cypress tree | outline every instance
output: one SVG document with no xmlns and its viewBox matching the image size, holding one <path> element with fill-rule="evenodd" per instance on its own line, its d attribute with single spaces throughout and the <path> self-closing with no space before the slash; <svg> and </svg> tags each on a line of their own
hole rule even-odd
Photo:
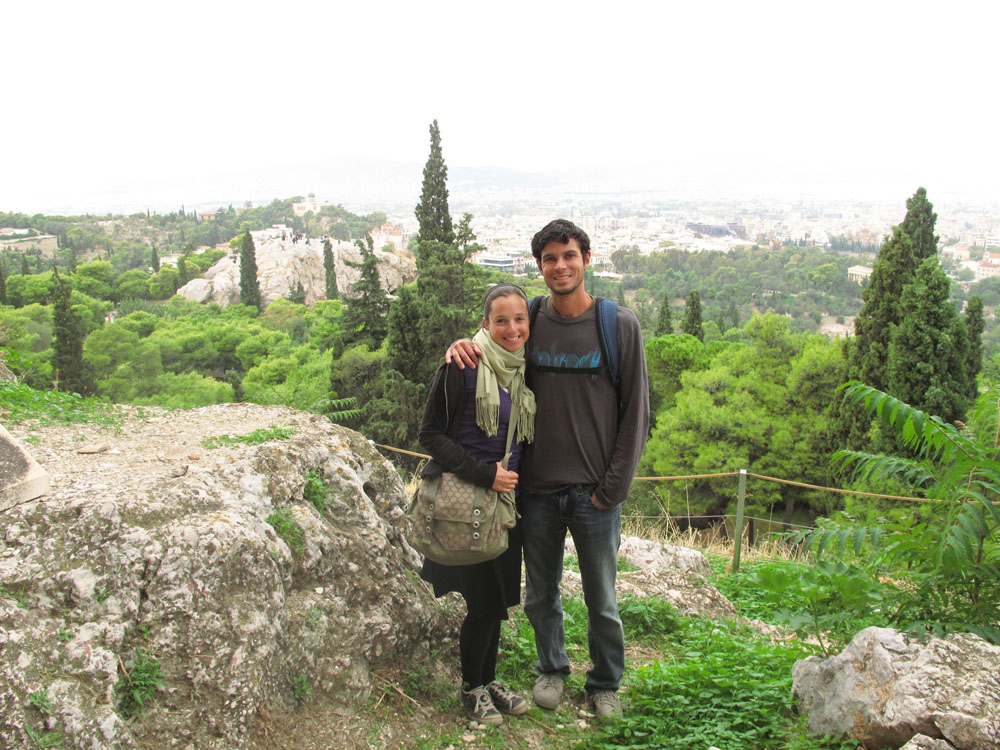
<svg viewBox="0 0 1000 750">
<path fill-rule="evenodd" d="M 685 309 L 685 318 L 682 324 L 682 332 L 695 336 L 700 341 L 704 341 L 704 333 L 702 323 L 702 312 L 701 308 L 700 295 L 698 291 L 692 290 L 687 297 Z"/>
<path fill-rule="evenodd" d="M 359 264 L 348 261 L 348 265 L 360 270 L 360 278 L 351 287 L 355 296 L 348 300 L 344 316 L 344 324 L 352 343 L 363 343 L 371 350 L 378 349 L 387 334 L 386 319 L 389 307 L 388 295 L 382 287 L 371 235 L 368 234 L 364 243 L 360 240 L 355 241 L 362 254 L 362 260 Z"/>
<path fill-rule="evenodd" d="M 248 230 L 242 237 L 240 243 L 240 300 L 242 304 L 254 307 L 259 311 L 261 310 L 261 298 L 258 277 L 258 271 L 255 256 L 255 246 L 251 235 Z"/>
<path fill-rule="evenodd" d="M 30 271 L 27 256 L 23 254 L 20 256 L 21 268 L 21 275 L 25 276 L 30 275 Z"/>
<path fill-rule="evenodd" d="M 673 333 L 673 328 L 671 312 L 669 304 L 669 297 L 666 292 L 663 296 L 660 308 L 656 330 L 654 336 L 661 336 Z"/>
<path fill-rule="evenodd" d="M 971 405 L 979 395 L 978 376 L 982 368 L 982 359 L 983 349 L 982 336 L 985 325 L 982 297 L 974 296 L 968 302 L 965 313 L 965 325 L 968 341 L 968 356 L 965 369 L 968 377 L 968 387 L 967 398 Z"/>
<path fill-rule="evenodd" d="M 338 298 L 338 293 L 335 264 L 330 239 L 325 239 L 323 247 L 323 260 L 325 275 L 325 295 L 327 300 L 333 300 Z"/>
<path fill-rule="evenodd" d="M 387 364 L 389 368 L 398 372 L 407 380 L 425 385 L 420 379 L 425 367 L 421 325 L 421 309 L 417 284 L 410 284 L 399 287 L 396 291 L 396 297 L 389 309 L 387 322 L 388 326 L 387 345 Z"/>
<path fill-rule="evenodd" d="M 919 187 L 914 195 L 906 201 L 907 212 L 902 225 L 902 230 L 909 235 L 913 244 L 913 251 L 918 263 L 925 258 L 936 257 L 938 243 L 940 238 L 934 234 L 937 214 L 933 212 L 933 205 L 928 201 L 925 188 Z"/>
<path fill-rule="evenodd" d="M 936 257 L 927 257 L 917 268 L 914 281 L 904 289 L 900 302 L 901 322 L 893 330 L 889 352 L 888 382 L 890 394 L 916 408 L 937 416 L 948 422 L 963 419 L 968 403 L 968 344 L 965 326 L 950 299 L 949 281 Z"/>
<path fill-rule="evenodd" d="M 87 395 L 90 389 L 83 358 L 83 348 L 84 332 L 79 320 L 72 310 L 71 305 L 72 288 L 69 282 L 59 276 L 57 268 L 53 267 L 54 274 L 53 311 L 53 351 L 52 366 L 65 391 Z"/>
<path fill-rule="evenodd" d="M 435 119 L 430 126 L 430 154 L 424 168 L 421 196 L 415 210 L 419 224 L 418 243 L 436 242 L 451 244 L 456 241 L 448 205 L 447 170 L 442 154 L 438 124 Z M 418 257 L 423 254 L 418 245 Z"/>
<path fill-rule="evenodd" d="M 189 281 L 185 257 L 179 257 L 177 262 L 178 278 L 178 288 L 182 287 Z"/>
<path fill-rule="evenodd" d="M 893 229 L 893 235 L 882 245 L 868 284 L 862 292 L 863 307 L 855 319 L 855 345 L 853 349 L 853 359 L 849 368 L 851 376 L 874 388 L 888 392 L 888 369 L 889 345 L 893 329 L 901 320 L 900 304 L 904 288 L 913 281 L 917 263 L 909 235 L 898 226 Z"/>
<path fill-rule="evenodd" d="M 5 265 L 2 259 L 0 259 L 0 304 L 4 305 L 8 304 L 6 288 L 6 274 Z"/>
<path fill-rule="evenodd" d="M 151 265 L 153 269 L 153 273 L 159 272 L 160 267 L 160 261 L 157 249 L 154 245 L 151 249 Z"/>
<path fill-rule="evenodd" d="M 416 294 L 404 298 L 401 308 L 391 319 L 387 363 L 406 379 L 425 388 L 442 360 L 444 351 L 452 341 L 469 335 L 478 319 L 477 303 L 485 283 L 485 274 L 474 264 L 466 262 L 469 254 L 477 248 L 471 226 L 472 215 L 465 215 L 460 225 L 460 237 L 456 237 L 448 207 L 447 172 L 440 145 L 440 136 L 436 120 L 431 126 L 431 150 L 425 167 L 421 199 L 416 208 L 419 230 L 417 238 L 417 264 L 418 276 Z"/>
</svg>

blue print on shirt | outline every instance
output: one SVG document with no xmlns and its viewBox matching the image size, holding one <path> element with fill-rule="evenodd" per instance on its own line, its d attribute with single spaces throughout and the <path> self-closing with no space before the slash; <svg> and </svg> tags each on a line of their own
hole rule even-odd
<svg viewBox="0 0 1000 750">
<path fill-rule="evenodd" d="M 600 366 L 601 358 L 601 352 L 599 347 L 586 353 L 582 357 L 575 354 L 557 351 L 558 342 L 553 342 L 548 351 L 535 347 L 531 348 L 530 354 L 532 363 L 537 366 L 571 368 L 596 368 Z M 596 379 L 597 375 L 591 375 L 592 379 Z"/>
</svg>

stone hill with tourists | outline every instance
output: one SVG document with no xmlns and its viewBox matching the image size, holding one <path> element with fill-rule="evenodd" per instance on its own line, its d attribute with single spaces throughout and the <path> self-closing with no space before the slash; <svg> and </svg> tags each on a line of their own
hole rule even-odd
<svg viewBox="0 0 1000 750">
<path fill-rule="evenodd" d="M 255 246 L 262 303 L 266 306 L 277 299 L 291 297 L 301 283 L 306 305 L 325 298 L 325 275 L 322 239 L 298 237 L 289 228 L 280 226 L 251 232 Z M 176 292 L 191 301 L 217 304 L 223 307 L 240 303 L 240 270 L 238 253 L 234 253 L 222 258 L 205 271 L 203 278 L 193 279 Z M 391 294 L 400 286 L 416 279 L 415 259 L 405 253 L 374 250 L 383 287 Z M 351 286 L 359 280 L 360 271 L 349 263 L 361 263 L 361 253 L 355 243 L 330 239 L 338 288 L 342 296 L 351 296 Z"/>
<path fill-rule="evenodd" d="M 48 493 L 0 511 L 0 748 L 34 747 L 48 739 L 67 748 L 194 748 L 347 747 L 347 737 L 378 737 L 383 746 L 402 746 L 412 723 L 403 719 L 395 729 L 371 726 L 365 706 L 404 669 L 415 668 L 458 684 L 455 669 L 460 600 L 436 600 L 416 574 L 420 558 L 406 541 L 404 521 L 407 494 L 397 471 L 362 435 L 319 416 L 274 405 L 226 404 L 179 411 L 122 407 L 117 426 L 21 424 L 10 429 L 51 477 Z M 975 750 L 998 747 L 1000 723 L 1000 650 L 971 635 L 917 644 L 889 631 L 863 632 L 842 655 L 798 663 L 795 688 L 816 732 L 849 733 L 875 746 Z M 682 613 L 735 619 L 733 605 L 702 579 L 710 573 L 706 559 L 696 551 L 629 538 L 621 552 L 631 563 L 619 578 L 623 593 L 665 597 Z M 579 575 L 567 570 L 565 594 L 579 593 Z M 308 721 L 294 711 L 311 695 Z"/>
</svg>

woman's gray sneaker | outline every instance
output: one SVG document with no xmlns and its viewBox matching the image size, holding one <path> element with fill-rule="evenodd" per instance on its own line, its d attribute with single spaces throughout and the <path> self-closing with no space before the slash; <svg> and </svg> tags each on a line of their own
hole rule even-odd
<svg viewBox="0 0 1000 750">
<path fill-rule="evenodd" d="M 485 686 L 480 686 L 467 691 L 463 687 L 460 691 L 460 700 L 467 715 L 471 719 L 483 724 L 500 725 L 503 721 L 502 716 L 495 706 L 489 692 Z"/>
<path fill-rule="evenodd" d="M 620 717 L 621 714 L 618 696 L 616 692 L 608 690 L 600 690 L 587 694 L 587 702 L 593 709 L 596 718 L 598 722 L 612 721 Z"/>
<path fill-rule="evenodd" d="M 528 711 L 528 705 L 527 701 L 515 692 L 507 685 L 498 681 L 492 681 L 486 686 L 494 705 L 500 712 L 512 715 L 521 715 Z"/>
<path fill-rule="evenodd" d="M 554 710 L 560 705 L 562 699 L 564 679 L 564 674 L 556 672 L 541 673 L 537 679 L 533 689 L 533 700 L 540 707 L 545 709 Z"/>
</svg>

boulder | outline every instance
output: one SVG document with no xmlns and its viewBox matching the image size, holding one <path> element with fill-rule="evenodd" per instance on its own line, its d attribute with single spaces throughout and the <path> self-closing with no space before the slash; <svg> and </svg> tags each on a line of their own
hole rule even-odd
<svg viewBox="0 0 1000 750">
<path fill-rule="evenodd" d="M 323 239 L 303 239 L 293 242 L 290 230 L 271 229 L 251 232 L 255 244 L 258 281 L 264 306 L 279 298 L 286 298 L 295 293 L 298 283 L 302 284 L 306 305 L 325 298 L 325 271 L 323 263 Z M 238 253 L 234 251 L 206 270 L 202 278 L 190 281 L 178 290 L 178 294 L 192 301 L 217 303 L 222 307 L 240 303 L 240 270 Z M 408 256 L 375 250 L 382 285 L 390 292 L 416 278 L 415 260 Z M 361 254 L 355 243 L 331 240 L 338 290 L 342 296 L 351 296 L 351 287 L 360 277 L 360 270 L 350 266 L 348 262 L 361 263 Z"/>
<path fill-rule="evenodd" d="M 26 449 L 0 424 L 0 512 L 19 503 L 36 498 L 48 492 L 50 484 L 48 475 Z"/>
<path fill-rule="evenodd" d="M 809 730 L 817 734 L 847 736 L 860 741 L 868 748 L 899 748 L 919 734 L 945 742 L 959 750 L 992 750 L 1000 746 L 1000 648 L 972 634 L 955 634 L 923 643 L 892 629 L 871 627 L 859 632 L 841 654 L 824 659 L 815 656 L 796 663 L 793 669 L 793 689 L 808 719 Z"/>
<path fill-rule="evenodd" d="M 703 581 L 710 572 L 709 563 L 702 553 L 696 550 L 661 543 L 636 537 L 622 537 L 618 555 L 636 568 L 619 571 L 617 579 L 617 589 L 619 597 L 626 595 L 641 599 L 652 596 L 664 597 L 680 614 L 712 618 L 737 619 L 737 611 L 731 602 L 713 586 Z M 563 575 L 563 594 L 582 595 L 582 581 L 579 572 L 566 568 Z M 567 537 L 566 554 L 576 555 L 575 546 L 571 537 Z"/>
<path fill-rule="evenodd" d="M 307 690 L 350 714 L 361 710 L 373 688 L 373 671 L 411 659 L 430 660 L 430 648 L 454 643 L 461 614 L 438 605 L 418 575 L 419 557 L 402 536 L 406 496 L 398 473 L 367 439 L 322 417 L 282 407 L 226 404 L 185 411 L 131 410 L 117 433 L 96 425 L 23 428 L 42 433 L 37 459 L 51 473 L 51 493 L 0 512 L 0 747 L 30 747 L 47 732 L 59 733 L 65 748 L 167 747 L 232 748 L 243 746 L 260 713 L 292 711 Z M 123 708 L 127 679 L 144 656 L 158 664 L 162 680 L 136 718 Z M 256 431 L 284 437 L 257 445 L 204 439 Z M 306 484 L 321 478 L 326 487 L 325 502 L 304 500 Z M 101 453 L 79 453 L 80 444 L 108 445 Z M 47 696 L 48 714 L 37 707 L 38 695 Z"/>
</svg>

